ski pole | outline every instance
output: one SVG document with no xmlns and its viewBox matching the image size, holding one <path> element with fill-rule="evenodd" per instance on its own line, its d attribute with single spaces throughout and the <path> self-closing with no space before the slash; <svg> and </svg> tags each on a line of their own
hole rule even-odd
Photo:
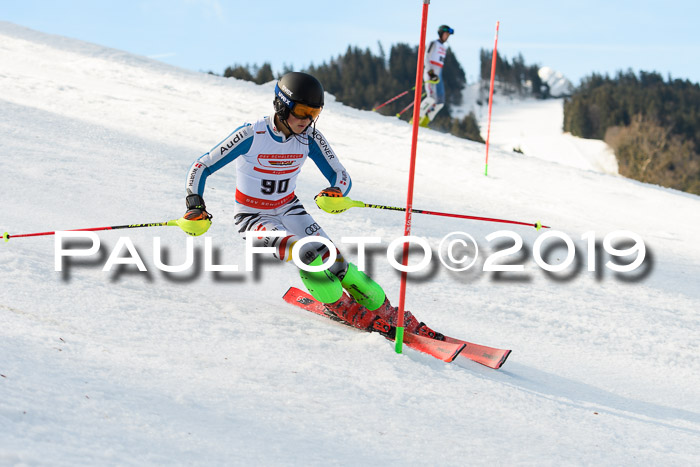
<svg viewBox="0 0 700 467">
<path fill-rule="evenodd" d="M 397 112 L 396 117 L 399 117 L 414 106 L 414 101 L 412 101 L 412 102 L 398 113 Z M 426 92 L 421 95 L 421 100 L 426 96 Z"/>
<path fill-rule="evenodd" d="M 395 115 L 397 116 L 395 117 L 401 117 L 401 115 L 413 107 L 414 103 L 412 100 L 411 103 Z"/>
<path fill-rule="evenodd" d="M 403 92 L 383 103 L 372 109 L 372 111 L 375 111 L 396 100 L 400 98 L 414 90 L 415 90 L 415 86 L 410 89 Z M 439 79 L 434 81 L 429 81 L 430 83 L 437 84 L 439 81 Z"/>
<path fill-rule="evenodd" d="M 99 227 L 77 229 L 73 229 L 68 231 L 96 231 L 109 230 L 126 229 L 163 226 L 179 226 L 178 221 L 180 220 L 171 220 L 162 222 L 142 224 L 119 225 L 115 226 Z M 10 238 L 30 237 L 39 236 L 46 236 L 55 235 L 57 231 L 49 231 L 47 232 L 43 232 L 24 234 L 16 234 L 10 235 L 7 231 L 3 235 L 5 242 L 9 242 Z"/>
<path fill-rule="evenodd" d="M 373 108 L 372 111 L 375 111 L 396 100 L 402 97 L 410 92 L 415 89 L 415 87 L 401 93 L 385 102 Z"/>
<path fill-rule="evenodd" d="M 347 197 L 319 197 L 316 201 L 318 206 L 325 211 L 332 214 L 341 213 L 353 207 L 360 207 L 398 211 L 406 212 L 406 208 L 365 203 L 361 201 L 353 200 Z M 448 213 L 416 209 L 411 209 L 411 213 L 416 213 L 430 215 L 466 219 L 489 222 L 504 223 L 534 227 L 538 230 L 551 227 L 543 225 L 539 221 L 533 222 L 525 222 L 468 215 Z"/>
</svg>

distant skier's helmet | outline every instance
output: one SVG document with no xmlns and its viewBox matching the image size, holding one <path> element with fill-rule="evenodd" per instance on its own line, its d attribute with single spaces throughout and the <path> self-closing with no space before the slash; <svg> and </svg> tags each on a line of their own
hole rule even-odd
<svg viewBox="0 0 700 467">
<path fill-rule="evenodd" d="M 438 32 L 437 30 L 438 36 L 440 36 L 443 34 L 441 33 L 447 32 L 452 35 L 453 33 L 454 35 L 454 29 L 446 25 L 442 25 L 438 28 Z"/>
<path fill-rule="evenodd" d="M 286 120 L 290 113 L 300 119 L 309 118 L 314 121 L 321 112 L 324 102 L 324 90 L 320 82 L 314 77 L 308 74 L 300 72 L 289 72 L 280 78 L 275 87 L 275 94 L 274 105 L 275 111 L 282 119 Z"/>
</svg>

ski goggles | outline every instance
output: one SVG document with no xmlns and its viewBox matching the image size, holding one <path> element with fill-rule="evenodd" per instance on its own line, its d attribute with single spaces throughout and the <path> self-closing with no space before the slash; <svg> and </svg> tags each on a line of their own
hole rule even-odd
<svg viewBox="0 0 700 467">
<path fill-rule="evenodd" d="M 320 114 L 323 108 L 319 107 L 314 107 L 304 104 L 293 102 L 290 111 L 292 115 L 299 119 L 307 119 L 315 120 Z"/>
</svg>

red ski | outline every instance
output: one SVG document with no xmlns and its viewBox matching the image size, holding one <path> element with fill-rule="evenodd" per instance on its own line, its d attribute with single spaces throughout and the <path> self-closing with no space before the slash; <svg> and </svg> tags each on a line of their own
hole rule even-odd
<svg viewBox="0 0 700 467">
<path fill-rule="evenodd" d="M 406 333 L 404 337 L 404 343 L 409 347 L 434 356 L 444 361 L 450 362 L 456 359 L 463 358 L 473 361 L 494 369 L 498 369 L 503 365 L 510 354 L 511 350 L 499 349 L 480 345 L 446 336 L 444 342 L 417 335 Z M 317 301 L 309 294 L 299 289 L 291 287 L 284 296 L 284 300 L 291 304 L 303 308 L 316 314 L 342 323 L 347 324 L 333 315 L 328 315 L 323 304 Z M 387 337 L 392 341 L 395 334 L 395 328 L 393 328 Z"/>
<path fill-rule="evenodd" d="M 452 362 L 467 345 L 463 343 L 434 340 L 430 338 L 413 334 L 404 334 L 404 345 L 415 350 L 428 354 L 434 357 L 447 362 Z M 289 303 L 321 316 L 331 319 L 351 327 L 351 325 L 331 314 L 328 314 L 324 305 L 316 300 L 309 294 L 297 288 L 291 287 L 285 294 L 283 298 Z M 392 326 L 388 333 L 382 333 L 387 339 L 394 340 L 396 333 L 396 328 Z M 358 331 L 362 330 L 353 327 Z"/>
<path fill-rule="evenodd" d="M 494 369 L 499 369 L 505 363 L 511 352 L 510 350 L 494 348 L 465 341 L 447 336 L 445 336 L 445 342 L 460 343 L 465 344 L 465 348 L 460 352 L 459 357 L 468 359 Z"/>
</svg>

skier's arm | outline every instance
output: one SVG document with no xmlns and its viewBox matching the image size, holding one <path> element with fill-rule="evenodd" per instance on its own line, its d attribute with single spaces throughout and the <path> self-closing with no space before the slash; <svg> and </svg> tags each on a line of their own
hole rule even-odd
<svg viewBox="0 0 700 467">
<path fill-rule="evenodd" d="M 226 138 L 208 152 L 196 160 L 189 169 L 187 176 L 186 189 L 188 195 L 195 194 L 202 196 L 204 192 L 206 181 L 209 175 L 210 175 L 234 160 L 239 156 L 248 152 L 252 144 L 254 133 L 252 125 L 245 125 L 236 129 Z"/>
<path fill-rule="evenodd" d="M 317 129 L 313 136 L 309 135 L 309 157 L 317 166 L 328 181 L 330 187 L 336 187 L 341 191 L 343 196 L 347 195 L 351 188 L 351 178 L 343 166 L 325 138 Z"/>
</svg>

